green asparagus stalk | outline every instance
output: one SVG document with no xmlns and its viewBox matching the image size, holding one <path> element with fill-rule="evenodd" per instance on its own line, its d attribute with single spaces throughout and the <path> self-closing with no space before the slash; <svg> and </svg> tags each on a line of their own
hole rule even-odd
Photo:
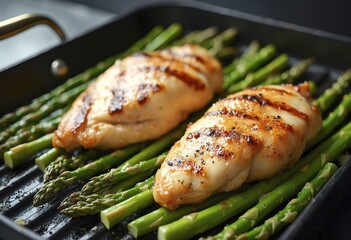
<svg viewBox="0 0 351 240">
<path fill-rule="evenodd" d="M 159 239 L 169 239 L 173 238 L 182 239 L 188 239 L 194 236 L 212 228 L 217 225 L 227 220 L 231 217 L 255 205 L 258 201 L 260 197 L 276 188 L 278 186 L 284 181 L 290 177 L 306 164 L 310 163 L 309 168 L 317 166 L 318 167 L 317 171 L 325 163 L 333 160 L 341 153 L 351 145 L 351 122 L 312 151 L 299 161 L 295 165 L 292 169 L 286 171 L 281 174 L 266 180 L 261 181 L 241 192 L 232 196 L 221 202 L 201 211 L 188 215 L 172 223 L 159 227 L 158 234 Z"/>
<path fill-rule="evenodd" d="M 223 47 L 224 48 L 217 50 L 219 51 L 215 52 L 215 55 L 214 56 L 218 59 L 220 60 L 235 56 L 237 53 L 237 49 L 234 47 Z"/>
<path fill-rule="evenodd" d="M 254 54 L 253 56 L 249 57 L 242 61 L 238 61 L 235 65 L 236 66 L 234 71 L 230 72 L 230 74 L 225 78 L 224 87 L 225 88 L 227 88 L 243 79 L 250 71 L 254 71 L 256 70 L 271 59 L 276 53 L 276 48 L 272 45 L 267 45 L 258 52 L 258 54 Z"/>
<path fill-rule="evenodd" d="M 302 74 L 306 72 L 309 66 L 313 63 L 313 59 L 309 58 L 301 61 L 296 64 L 284 72 L 268 79 L 261 83 L 260 85 L 275 85 L 283 83 L 294 83 L 296 79 L 298 79 Z"/>
<path fill-rule="evenodd" d="M 117 168 L 111 171 L 106 174 L 93 178 L 90 182 L 83 186 L 82 191 L 81 189 L 82 194 L 86 195 L 98 192 L 104 189 L 107 189 L 114 184 L 121 180 L 146 171 L 151 170 L 155 170 L 161 165 L 164 160 L 166 156 L 167 152 L 158 156 L 146 161 L 142 161 L 138 163 L 133 164 L 132 165 L 130 159 L 124 164 Z M 135 159 L 132 158 L 131 160 Z"/>
<path fill-rule="evenodd" d="M 168 46 L 180 46 L 189 43 L 194 43 L 194 40 L 196 37 L 201 31 L 199 30 L 195 30 L 185 35 L 181 38 L 174 41 Z M 214 36 L 217 32 L 216 29 L 211 27 L 207 29 L 213 29 L 215 32 L 210 38 Z"/>
<path fill-rule="evenodd" d="M 351 110 L 350 105 L 351 107 L 351 93 L 350 93 L 346 95 L 345 94 L 342 101 L 328 116 L 323 122 L 321 130 L 319 132 L 315 138 L 307 144 L 306 148 L 307 150 L 311 149 L 333 132 L 341 123 L 345 121 L 350 114 Z"/>
<path fill-rule="evenodd" d="M 22 163 L 26 160 L 31 156 L 47 148 L 51 147 L 52 136 L 54 136 L 52 134 L 48 134 L 43 137 L 28 143 L 25 143 L 17 146 L 4 153 L 4 161 L 7 166 L 12 169 Z"/>
<path fill-rule="evenodd" d="M 338 95 L 340 96 L 344 90 L 345 89 L 350 85 L 351 81 L 351 69 L 340 75 L 336 82 L 332 85 L 332 87 L 323 92 L 323 93 L 314 103 L 320 110 L 323 114 L 324 113 L 338 100 L 333 96 Z"/>
<path fill-rule="evenodd" d="M 117 168 L 111 169 L 108 173 L 98 176 L 94 178 L 84 186 L 81 193 L 86 195 L 94 193 L 94 191 L 100 191 L 103 189 L 100 184 L 107 182 L 102 179 L 106 179 L 107 176 L 113 176 L 114 173 L 118 173 L 122 169 L 126 167 L 132 166 L 146 159 L 149 159 L 156 156 L 164 151 L 168 148 L 183 135 L 186 127 L 186 123 L 182 123 L 180 126 L 165 135 L 151 144 L 138 154 L 134 156 L 123 164 Z M 113 185 L 117 181 L 112 181 L 113 177 L 109 177 L 109 184 Z"/>
<path fill-rule="evenodd" d="M 333 175 L 337 170 L 337 166 L 332 163 L 327 163 L 319 172 L 317 176 L 310 182 L 307 182 L 301 191 L 296 198 L 291 200 L 285 208 L 278 213 L 272 217 L 266 220 L 262 225 L 257 227 L 246 233 L 239 235 L 236 239 L 267 239 L 275 233 L 294 220 L 297 216 L 309 203 L 312 199 L 319 191 L 328 181 Z"/>
<path fill-rule="evenodd" d="M 39 109 L 41 106 L 50 100 L 75 87 L 94 78 L 103 72 L 114 63 L 115 60 L 120 57 L 120 54 L 109 58 L 93 67 L 88 69 L 82 73 L 68 80 L 63 84 L 51 91 L 51 92 L 33 100 L 31 104 L 21 107 L 14 112 L 4 115 L 0 120 L 0 129 L 3 129 L 13 122 L 17 121 L 24 116 Z M 163 27 L 159 26 L 156 26 L 145 36 L 138 41 L 127 50 L 123 55 L 127 55 L 133 52 L 140 51 L 151 41 L 163 31 Z"/>
<path fill-rule="evenodd" d="M 87 204 L 94 202 L 94 201 L 99 199 L 106 195 L 119 193 L 123 191 L 125 191 L 133 187 L 137 184 L 149 177 L 153 175 L 154 171 L 148 171 L 150 172 L 145 172 L 134 176 L 128 179 L 122 181 L 114 185 L 110 188 L 104 190 L 90 195 L 84 195 L 79 191 L 75 192 L 71 194 L 62 201 L 58 209 L 61 210 L 68 208 L 72 209 L 81 205 L 87 206 Z M 91 205 L 91 208 L 94 208 L 94 205 Z"/>
<path fill-rule="evenodd" d="M 176 23 L 171 25 L 168 28 L 159 35 L 152 41 L 145 46 L 144 50 L 149 51 L 156 50 L 162 48 L 166 46 L 172 42 L 179 37 L 182 33 L 182 26 L 179 24 Z"/>
<path fill-rule="evenodd" d="M 281 55 L 271 62 L 254 73 L 250 74 L 248 74 L 244 80 L 229 87 L 228 86 L 228 90 L 231 94 L 232 93 L 238 92 L 249 87 L 255 86 L 261 83 L 269 76 L 273 74 L 278 72 L 287 67 L 289 59 L 288 55 L 285 54 L 281 54 Z"/>
<path fill-rule="evenodd" d="M 43 123 L 50 122 L 57 119 L 62 117 L 64 113 L 65 113 L 70 109 L 71 105 L 72 104 L 69 104 L 63 108 L 58 109 L 56 110 L 46 117 L 41 119 L 39 123 L 39 124 Z"/>
<path fill-rule="evenodd" d="M 102 211 L 101 211 L 100 215 L 102 223 L 106 226 L 107 229 L 109 229 L 117 224 L 122 220 L 136 212 L 144 208 L 153 204 L 154 202 L 153 196 L 152 189 L 148 189 L 146 190 L 133 196 L 134 197 L 128 198 L 128 199 Z"/>
<path fill-rule="evenodd" d="M 317 90 L 317 86 L 315 82 L 311 80 L 308 80 L 307 83 L 308 83 L 311 96 L 314 96 L 315 95 Z"/>
<path fill-rule="evenodd" d="M 49 101 L 38 110 L 25 116 L 19 121 L 11 125 L 5 130 L 0 133 L 0 143 L 4 143 L 8 138 L 14 134 L 20 129 L 30 125 L 37 122 L 44 117 L 48 115 L 56 109 L 60 107 L 64 107 L 66 105 L 71 103 L 80 93 L 86 89 L 86 88 L 91 82 L 87 82 L 75 88 L 70 90 L 59 96 Z"/>
<path fill-rule="evenodd" d="M 236 49 L 232 47 L 226 46 L 237 36 L 237 32 L 234 28 L 230 28 L 217 35 L 217 29 L 212 27 L 199 32 L 192 32 L 181 39 L 173 43 L 173 45 L 179 45 L 189 43 L 194 43 L 199 44 L 206 48 L 215 56 L 220 59 L 227 57 L 232 56 L 236 53 Z"/>
<path fill-rule="evenodd" d="M 191 43 L 198 44 L 200 44 L 212 38 L 216 35 L 218 31 L 217 28 L 213 27 L 210 27 L 202 31 L 195 31 L 191 32 L 180 39 L 173 42 L 171 45 L 175 46 L 176 45 L 178 46 Z"/>
<path fill-rule="evenodd" d="M 209 207 L 219 202 L 232 195 L 232 192 L 225 192 L 227 193 L 222 193 L 214 196 L 210 198 L 199 204 L 193 205 L 188 205 L 179 207 L 176 211 L 172 211 L 166 208 L 162 207 L 129 223 L 128 226 L 129 233 L 136 238 L 140 237 L 146 234 L 155 230 L 159 227 L 177 220 L 184 216 L 193 212 L 199 211 Z"/>
<path fill-rule="evenodd" d="M 233 70 L 234 72 L 239 63 L 246 61 L 247 61 L 257 53 L 259 49 L 259 43 L 256 41 L 252 41 L 249 45 L 245 52 L 244 52 L 240 58 L 236 58 L 232 63 L 227 66 L 223 68 L 223 73 L 225 76 L 225 79 L 227 78 L 226 74 L 227 75 L 229 75 Z M 230 80 L 224 80 L 226 82 Z"/>
<path fill-rule="evenodd" d="M 62 173 L 66 171 L 71 171 L 83 166 L 90 160 L 99 158 L 103 156 L 105 154 L 101 151 L 92 149 L 71 157 L 67 155 L 63 155 L 57 158 L 48 165 L 44 172 L 44 183 L 48 182 L 58 177 Z"/>
<path fill-rule="evenodd" d="M 35 194 L 33 201 L 33 205 L 37 206 L 47 202 L 51 199 L 61 190 L 67 187 L 80 180 L 85 180 L 91 177 L 100 172 L 105 171 L 112 167 L 112 166 L 117 165 L 138 152 L 143 148 L 145 144 L 135 144 L 125 148 L 117 150 L 113 153 L 103 157 L 73 171 L 65 171 L 57 178 L 44 184 L 42 188 Z"/>
<path fill-rule="evenodd" d="M 67 204 L 64 200 L 63 205 L 61 204 L 59 208 L 66 216 L 74 217 L 90 215 L 94 215 L 99 213 L 103 210 L 120 203 L 144 191 L 151 189 L 153 185 L 154 181 L 154 176 L 144 181 L 139 183 L 134 187 L 125 191 L 113 194 L 103 195 L 98 194 L 86 195 L 79 195 L 79 201 L 74 204 Z M 77 199 L 69 199 L 75 201 Z M 66 205 L 66 207 L 62 206 Z"/>
<path fill-rule="evenodd" d="M 113 185 L 109 188 L 107 189 L 103 189 L 95 194 L 102 195 L 112 194 L 127 190 L 133 187 L 140 182 L 141 182 L 155 174 L 155 170 L 149 170 L 151 171 L 146 171 L 139 174 L 136 174 L 129 178 L 119 182 Z M 81 196 L 85 196 L 83 195 L 81 194 Z"/>
<path fill-rule="evenodd" d="M 219 55 L 224 48 L 226 48 L 229 43 L 233 41 L 233 40 L 237 35 L 237 30 L 233 28 L 230 28 L 222 32 L 215 37 L 201 44 L 203 47 L 207 48 L 212 55 L 215 56 L 219 57 Z"/>
<path fill-rule="evenodd" d="M 65 152 L 63 149 L 59 148 L 52 148 L 47 152 L 41 155 L 35 159 L 35 162 L 41 171 L 44 172 L 45 169 L 56 159 Z"/>
<path fill-rule="evenodd" d="M 228 29 L 218 34 L 214 37 L 200 43 L 201 46 L 207 49 L 211 49 L 218 50 L 222 47 L 225 46 L 232 41 L 237 34 L 237 30 L 234 28 L 228 28 Z"/>
<path fill-rule="evenodd" d="M 22 131 L 14 136 L 8 139 L 4 144 L 0 145 L 0 154 L 2 157 L 4 153 L 14 147 L 18 145 L 23 143 L 32 141 L 49 133 L 51 133 L 56 130 L 57 126 L 59 122 L 59 119 L 56 119 L 50 122 L 42 123 L 29 127 L 24 131 Z"/>
</svg>

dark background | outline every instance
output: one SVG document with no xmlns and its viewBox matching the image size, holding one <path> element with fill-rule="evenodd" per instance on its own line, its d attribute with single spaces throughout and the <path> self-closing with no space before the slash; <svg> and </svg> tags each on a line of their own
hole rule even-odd
<svg viewBox="0 0 351 240">
<path fill-rule="evenodd" d="M 343 0 L 326 1 L 320 0 L 296 0 L 292 1 L 276 0 L 198 0 L 196 1 L 209 3 L 220 6 L 278 20 L 325 31 L 351 37 L 351 8 L 349 2 L 351 1 Z M 134 7 L 153 2 L 165 2 L 167 1 L 137 0 L 104 0 L 100 1 L 92 0 L 70 0 L 70 2 L 75 2 L 87 5 L 99 9 L 116 13 L 120 13 Z"/>
</svg>

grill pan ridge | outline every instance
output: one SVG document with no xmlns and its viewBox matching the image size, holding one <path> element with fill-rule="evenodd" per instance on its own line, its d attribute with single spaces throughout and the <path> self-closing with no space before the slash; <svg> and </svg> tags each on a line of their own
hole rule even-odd
<svg viewBox="0 0 351 240">
<path fill-rule="evenodd" d="M 239 32 L 239 38 L 236 44 L 240 49 L 245 48 L 250 41 L 256 39 L 262 44 L 269 43 L 275 44 L 280 51 L 288 53 L 292 58 L 291 63 L 307 57 L 314 57 L 317 61 L 310 68 L 304 79 L 312 79 L 316 81 L 318 88 L 317 94 L 334 82 L 339 74 L 351 65 L 347 55 L 351 50 L 351 39 L 333 34 L 326 33 L 231 10 L 203 3 L 185 2 L 171 2 L 154 4 L 137 9 L 118 17 L 109 23 L 84 35 L 62 44 L 24 62 L 3 71 L 0 78 L 0 114 L 10 111 L 63 82 L 64 79 L 55 78 L 50 75 L 49 68 L 52 61 L 58 58 L 64 59 L 70 68 L 69 77 L 76 75 L 85 69 L 110 56 L 125 49 L 129 44 L 139 38 L 155 25 L 160 24 L 166 26 L 175 22 L 181 23 L 184 27 L 186 32 L 211 26 L 216 26 L 222 29 L 233 27 L 237 28 Z M 81 183 L 75 185 L 64 191 L 62 195 L 49 203 L 39 207 L 32 207 L 32 198 L 42 184 L 42 174 L 32 161 L 34 159 L 29 159 L 26 163 L 14 170 L 9 170 L 1 161 L 0 166 L 0 239 L 133 239 L 127 232 L 127 222 L 155 208 L 155 206 L 133 215 L 109 231 L 104 228 L 98 216 L 84 217 L 71 219 L 59 213 L 56 208 L 66 195 L 81 187 Z M 333 231 L 336 223 L 327 219 L 327 215 L 335 215 L 343 209 L 343 216 L 351 216 L 351 207 L 347 207 L 347 201 L 351 199 L 351 194 L 342 188 L 343 183 L 351 180 L 351 165 L 350 161 L 339 169 L 337 173 L 316 197 L 314 202 L 300 215 L 297 220 L 274 238 L 281 239 L 342 239 L 350 233 L 351 229 L 339 227 L 337 232 Z M 26 96 L 12 84 L 19 86 L 26 86 L 30 84 L 33 88 L 26 88 Z M 25 228 L 19 226 L 12 221 L 22 219 L 27 223 Z M 142 239 L 155 239 L 155 233 L 147 235 Z M 345 226 L 351 226 L 351 220 L 343 219 Z M 328 231 L 322 231 L 319 225 L 327 227 Z M 9 91 L 13 96 L 9 97 Z M 336 194 L 339 198 L 333 198 Z"/>
</svg>

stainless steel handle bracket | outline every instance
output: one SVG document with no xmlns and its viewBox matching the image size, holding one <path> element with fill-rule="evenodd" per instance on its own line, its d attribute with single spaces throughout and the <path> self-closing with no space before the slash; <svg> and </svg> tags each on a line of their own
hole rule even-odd
<svg viewBox="0 0 351 240">
<path fill-rule="evenodd" d="M 66 37 L 63 31 L 56 22 L 55 22 L 51 19 L 45 16 L 37 14 L 27 13 L 0 22 L 0 40 L 10 37 L 16 34 L 26 30 L 34 26 L 42 24 L 49 26 L 51 29 L 55 31 L 62 41 L 63 41 L 67 38 Z"/>
</svg>

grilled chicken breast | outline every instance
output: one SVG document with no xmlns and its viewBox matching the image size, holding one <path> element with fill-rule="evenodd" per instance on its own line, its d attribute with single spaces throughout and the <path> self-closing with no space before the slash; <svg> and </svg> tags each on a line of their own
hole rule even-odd
<svg viewBox="0 0 351 240">
<path fill-rule="evenodd" d="M 222 91 L 223 78 L 220 63 L 215 59 L 202 47 L 195 45 L 187 45 L 179 47 L 174 47 L 163 51 L 147 52 L 140 52 L 117 62 L 104 73 L 76 99 L 70 110 L 65 114 L 56 131 L 53 140 L 53 145 L 71 151 L 81 146 L 88 148 L 97 148 L 107 150 L 119 148 L 130 144 L 158 138 L 176 126 L 192 112 L 201 108 L 207 104 L 216 92 Z"/>
<path fill-rule="evenodd" d="M 239 188 L 245 183 L 270 177 L 291 166 L 299 159 L 303 152 L 306 142 L 315 136 L 321 127 L 322 121 L 320 112 L 309 103 L 309 85 L 305 83 L 295 87 L 291 85 L 259 87 L 245 90 L 239 93 L 231 95 L 215 103 L 205 114 L 202 118 L 188 127 L 185 134 L 171 149 L 163 164 L 156 174 L 156 179 L 153 191 L 154 199 L 163 206 L 173 210 L 183 204 L 199 203 L 214 193 L 233 190 Z"/>
</svg>

